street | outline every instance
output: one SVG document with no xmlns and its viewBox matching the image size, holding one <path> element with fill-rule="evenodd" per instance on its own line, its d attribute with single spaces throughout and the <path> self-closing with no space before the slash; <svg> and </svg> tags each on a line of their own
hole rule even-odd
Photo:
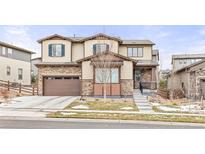
<svg viewBox="0 0 205 154">
<path fill-rule="evenodd" d="M 0 128 L 17 129 L 198 129 L 205 128 L 205 124 L 200 124 L 180 123 L 160 122 L 140 121 L 122 121 L 106 120 L 102 120 L 72 119 L 48 119 L 44 118 L 40 119 L 31 119 L 23 118 L 19 119 L 5 118 L 1 118 L 0 121 Z"/>
</svg>

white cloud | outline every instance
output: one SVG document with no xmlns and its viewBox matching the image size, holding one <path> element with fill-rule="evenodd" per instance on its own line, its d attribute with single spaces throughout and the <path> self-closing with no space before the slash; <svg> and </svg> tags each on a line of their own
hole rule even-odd
<svg viewBox="0 0 205 154">
<path fill-rule="evenodd" d="M 31 50 L 37 53 L 37 56 L 40 56 L 40 47 L 36 41 L 35 39 L 34 41 L 29 33 L 29 27 L 25 26 L 7 26 L 3 29 L 5 30 L 4 34 L 4 38 L 6 41 L 7 42 L 17 46 Z"/>
<path fill-rule="evenodd" d="M 170 34 L 169 32 L 159 32 L 161 33 L 157 34 L 157 38 L 164 38 L 171 35 Z"/>
</svg>

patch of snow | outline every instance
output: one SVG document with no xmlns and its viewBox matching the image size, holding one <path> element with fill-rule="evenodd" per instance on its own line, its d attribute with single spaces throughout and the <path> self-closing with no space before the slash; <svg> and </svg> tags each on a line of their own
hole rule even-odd
<svg viewBox="0 0 205 154">
<path fill-rule="evenodd" d="M 150 104 L 154 105 L 152 106 L 160 106 L 160 103 L 155 102 Z"/>
<path fill-rule="evenodd" d="M 78 105 L 71 108 L 75 109 L 89 109 L 89 107 L 85 105 Z"/>
<path fill-rule="evenodd" d="M 180 107 L 182 111 L 187 111 L 200 110 L 200 106 L 198 105 L 185 105 Z"/>
<path fill-rule="evenodd" d="M 164 111 L 180 111 L 180 109 L 178 108 L 169 107 L 165 106 L 159 106 L 159 110 L 160 109 Z"/>
<path fill-rule="evenodd" d="M 61 112 L 61 114 L 66 115 L 74 115 L 78 113 L 73 113 L 65 112 Z"/>
<path fill-rule="evenodd" d="M 82 103 L 86 103 L 86 101 L 85 100 L 81 100 L 78 102 Z"/>
<path fill-rule="evenodd" d="M 159 106 L 159 110 L 160 109 L 164 111 L 177 112 L 175 111 L 182 112 L 199 112 L 199 111 L 203 112 L 203 110 L 201 110 L 199 105 L 182 105 L 184 106 L 180 106 L 180 108 L 171 107 L 165 106 Z"/>
<path fill-rule="evenodd" d="M 123 107 L 119 109 L 126 110 L 132 110 L 134 108 L 132 107 Z"/>
</svg>

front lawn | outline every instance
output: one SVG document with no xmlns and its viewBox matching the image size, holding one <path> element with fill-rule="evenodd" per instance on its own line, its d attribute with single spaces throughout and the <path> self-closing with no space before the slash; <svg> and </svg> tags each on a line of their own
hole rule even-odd
<svg viewBox="0 0 205 154">
<path fill-rule="evenodd" d="M 181 105 L 189 103 L 188 102 L 188 100 L 184 98 L 185 99 L 179 99 L 169 100 L 163 101 L 163 100 L 159 102 L 163 105 L 170 106 L 172 106 L 176 107 Z"/>
<path fill-rule="evenodd" d="M 138 120 L 155 121 L 174 122 L 181 122 L 198 123 L 205 123 L 205 117 L 203 116 L 198 116 L 180 115 L 169 115 L 151 114 L 129 114 L 111 113 L 99 113 L 91 112 L 93 113 L 79 112 L 58 112 L 50 114 L 46 117 L 53 118 L 72 118 L 91 119 L 104 119 L 123 120 Z"/>
<path fill-rule="evenodd" d="M 83 101 L 79 99 L 76 100 L 66 107 L 65 109 L 70 110 L 76 109 L 81 110 L 79 109 L 96 110 L 107 110 L 124 111 L 138 111 L 138 109 L 132 98 L 122 99 L 113 99 L 107 98 L 106 102 L 104 102 L 103 98 L 90 98 L 92 97 L 88 98 L 84 101 Z"/>
</svg>

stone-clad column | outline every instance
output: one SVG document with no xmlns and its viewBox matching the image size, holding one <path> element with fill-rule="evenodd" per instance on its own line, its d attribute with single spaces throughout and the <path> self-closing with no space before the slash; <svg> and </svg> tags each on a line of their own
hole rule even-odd
<svg viewBox="0 0 205 154">
<path fill-rule="evenodd" d="M 151 89 L 155 89 L 156 87 L 157 86 L 153 83 L 156 82 L 156 75 L 155 71 L 156 73 L 156 68 L 152 68 L 151 83 L 152 81 L 151 88 Z"/>
</svg>

